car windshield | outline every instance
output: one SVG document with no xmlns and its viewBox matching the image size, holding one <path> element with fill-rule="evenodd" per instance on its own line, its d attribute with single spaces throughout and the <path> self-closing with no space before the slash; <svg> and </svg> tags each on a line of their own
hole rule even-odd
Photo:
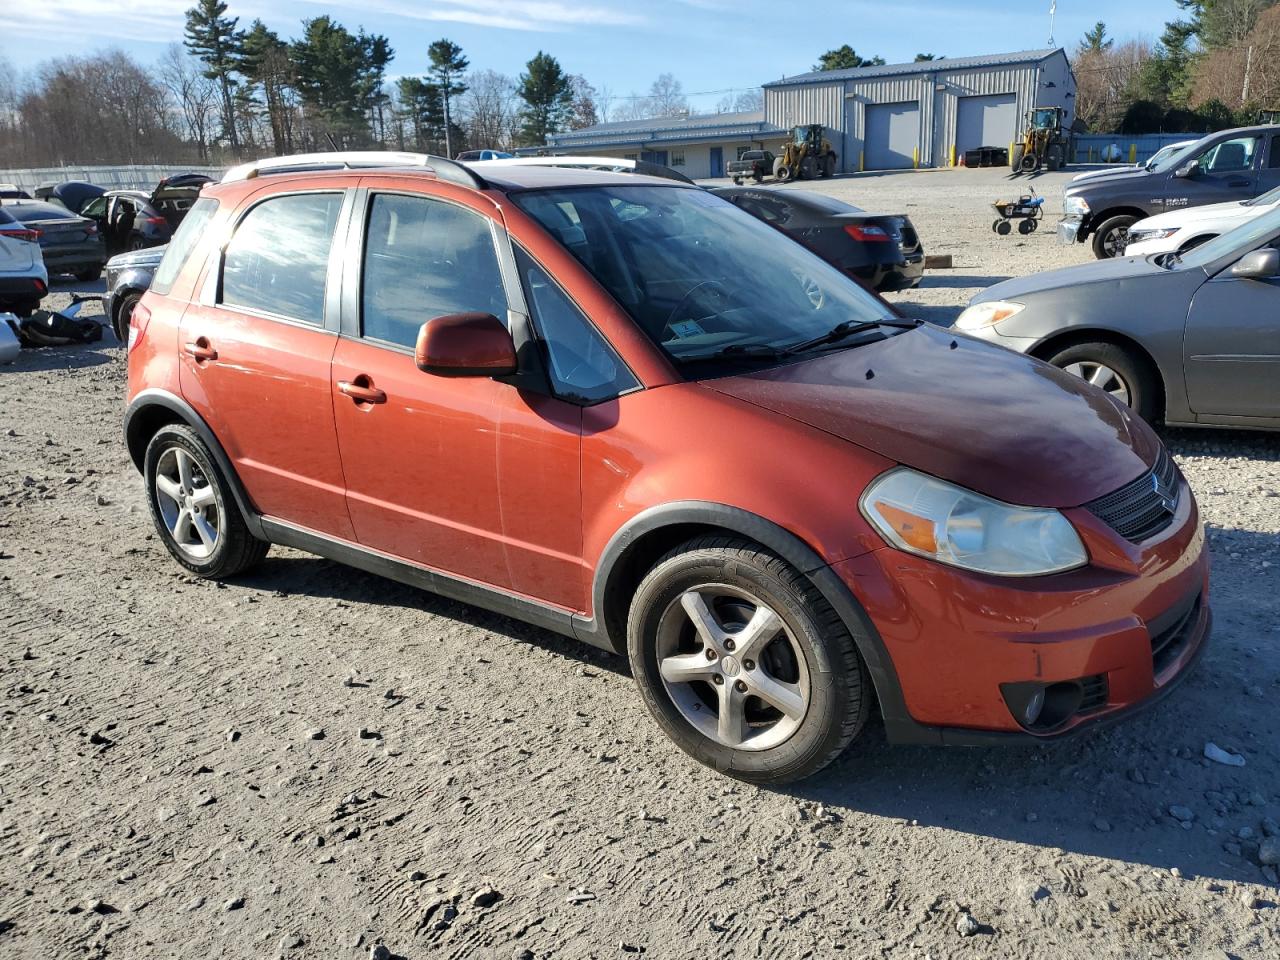
<svg viewBox="0 0 1280 960">
<path fill-rule="evenodd" d="M 1246 206 L 1267 206 L 1280 203 L 1280 186 L 1270 191 L 1252 199 L 1243 201 L 1242 204 Z"/>
<path fill-rule="evenodd" d="M 1204 268 L 1225 257 L 1238 257 L 1264 246 L 1269 240 L 1274 244 L 1280 241 L 1280 207 L 1261 215 L 1195 248 L 1184 255 L 1180 261 L 1183 266 Z"/>
<path fill-rule="evenodd" d="M 885 317 L 889 311 L 851 279 L 776 230 L 724 200 L 700 189 L 631 185 L 520 192 L 511 198 L 565 246 L 632 317 L 644 333 L 680 365 L 722 356 L 725 360 L 783 359 L 774 355 L 840 328 L 851 332 Z"/>
</svg>

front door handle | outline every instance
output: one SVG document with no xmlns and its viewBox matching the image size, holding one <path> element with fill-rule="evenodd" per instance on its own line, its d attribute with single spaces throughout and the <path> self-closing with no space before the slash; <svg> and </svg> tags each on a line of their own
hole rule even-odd
<svg viewBox="0 0 1280 960">
<path fill-rule="evenodd" d="M 358 403 L 380 404 L 386 402 L 386 393 L 380 389 L 373 387 L 370 379 L 364 374 L 351 381 L 339 381 L 337 385 L 339 392 Z"/>
<path fill-rule="evenodd" d="M 198 361 L 212 361 L 217 359 L 218 355 L 217 351 L 211 347 L 210 343 L 206 337 L 199 337 L 196 341 L 186 343 L 184 349 L 186 353 Z"/>
</svg>

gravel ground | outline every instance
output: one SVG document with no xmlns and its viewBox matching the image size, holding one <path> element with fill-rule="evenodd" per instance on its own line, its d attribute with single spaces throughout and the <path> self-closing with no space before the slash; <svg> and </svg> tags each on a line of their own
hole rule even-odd
<svg viewBox="0 0 1280 960">
<path fill-rule="evenodd" d="M 536 629 L 279 547 L 252 577 L 220 585 L 187 578 L 153 537 L 138 479 L 119 441 L 125 362 L 109 333 L 101 345 L 26 352 L 0 378 L 0 957 L 374 957 L 381 943 L 396 957 L 679 958 L 1267 958 L 1280 956 L 1280 891 L 1273 863 L 1280 840 L 1280 598 L 1280 455 L 1274 435 L 1183 431 L 1166 435 L 1201 504 L 1211 534 L 1216 635 L 1198 670 L 1176 694 L 1137 720 L 1076 743 L 1004 750 L 888 747 L 874 725 L 832 769 L 796 787 L 770 790 L 741 785 L 693 764 L 664 740 L 639 703 L 624 662 Z M 986 204 L 1011 190 L 997 171 L 856 176 L 822 185 L 871 209 L 909 212 L 932 253 L 953 253 L 957 267 L 896 298 L 946 322 L 975 290 L 1001 278 L 1085 259 L 1083 250 L 1056 247 L 1051 233 L 997 238 Z M 1243 756 L 1242 768 L 1205 760 L 1207 742 Z M 1061 176 L 1044 176 L 1050 225 L 1057 218 Z"/>
</svg>

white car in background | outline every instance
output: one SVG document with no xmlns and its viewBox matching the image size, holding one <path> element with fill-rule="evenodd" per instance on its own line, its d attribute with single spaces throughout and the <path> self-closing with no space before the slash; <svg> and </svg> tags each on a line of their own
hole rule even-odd
<svg viewBox="0 0 1280 960">
<path fill-rule="evenodd" d="M 1148 160 L 1139 164 L 1120 166 L 1109 166 L 1103 169 L 1078 174 L 1072 178 L 1072 183 L 1077 183 L 1115 174 L 1120 172 L 1147 169 L 1151 169 L 1175 153 L 1195 144 L 1197 140 L 1188 140 L 1167 145 L 1159 150 Z"/>
<path fill-rule="evenodd" d="M 1174 210 L 1145 219 L 1132 225 L 1128 232 L 1124 255 L 1141 257 L 1170 252 L 1181 254 L 1280 206 L 1280 187 L 1254 198 Z"/>
<path fill-rule="evenodd" d="M 48 275 L 39 244 L 25 237 L 30 231 L 20 235 L 0 230 L 0 312 L 11 312 L 22 317 L 29 316 L 38 306 L 48 291 Z"/>
</svg>

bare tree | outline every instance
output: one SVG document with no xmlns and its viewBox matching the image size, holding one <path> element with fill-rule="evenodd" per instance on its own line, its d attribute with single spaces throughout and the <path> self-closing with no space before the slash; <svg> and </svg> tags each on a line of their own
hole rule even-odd
<svg viewBox="0 0 1280 960">
<path fill-rule="evenodd" d="M 508 149 L 513 142 L 518 124 L 516 82 L 511 78 L 492 69 L 470 73 L 467 78 L 468 89 L 460 101 L 460 119 L 470 144 L 482 148 Z"/>
<path fill-rule="evenodd" d="M 187 138 L 195 144 L 200 162 L 209 162 L 209 147 L 220 113 L 220 92 L 215 81 L 205 76 L 204 68 L 179 43 L 171 43 L 159 63 L 160 78 L 182 119 Z"/>
<path fill-rule="evenodd" d="M 647 107 L 647 117 L 670 117 L 688 113 L 689 107 L 681 82 L 671 73 L 662 73 L 651 85 Z"/>
<path fill-rule="evenodd" d="M 1121 44 L 1112 43 L 1106 46 L 1082 47 L 1077 53 L 1072 64 L 1077 80 L 1075 111 L 1078 118 L 1095 130 L 1106 131 L 1115 130 L 1129 106 L 1137 97 L 1138 81 L 1145 65 L 1153 55 L 1152 47 L 1147 40 L 1131 40 Z"/>
<path fill-rule="evenodd" d="M 605 86 L 597 87 L 596 96 L 596 104 L 598 116 L 601 123 L 606 123 L 614 119 L 612 113 L 613 105 L 616 99 L 610 87 Z"/>
</svg>

